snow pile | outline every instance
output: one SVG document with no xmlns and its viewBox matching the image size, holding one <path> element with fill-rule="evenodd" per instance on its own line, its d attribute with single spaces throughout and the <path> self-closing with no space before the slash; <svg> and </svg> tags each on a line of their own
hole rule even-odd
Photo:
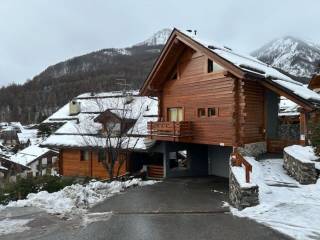
<svg viewBox="0 0 320 240">
<path fill-rule="evenodd" d="M 156 181 L 143 181 L 139 179 L 134 179 L 123 182 L 117 181 L 109 182 L 111 183 L 96 181 L 92 181 L 85 186 L 78 184 L 73 185 L 66 187 L 58 192 L 50 193 L 43 191 L 35 194 L 33 193 L 29 194 L 25 200 L 19 200 L 14 202 L 10 202 L 6 207 L 37 207 L 46 211 L 51 214 L 64 215 L 62 216 L 68 215 L 79 214 L 84 213 L 87 209 L 113 195 L 119 193 L 132 186 L 142 186 L 151 185 L 156 183 Z"/>
<path fill-rule="evenodd" d="M 5 219 L 0 221 L 0 236 L 19 232 L 22 232 L 30 229 L 30 228 L 26 226 L 32 219 Z"/>
<path fill-rule="evenodd" d="M 309 146 L 293 145 L 284 148 L 284 151 L 294 158 L 306 163 L 313 162 L 319 160 L 319 157 L 316 156 L 313 148 Z"/>
<path fill-rule="evenodd" d="M 316 184 L 308 185 L 301 185 L 286 174 L 283 168 L 283 159 L 269 159 L 259 162 L 255 161 L 251 161 L 253 168 L 253 173 L 252 175 L 253 181 L 257 183 L 259 187 L 259 196 L 260 204 L 254 207 L 247 208 L 241 211 L 231 208 L 233 214 L 240 217 L 248 217 L 273 228 L 296 239 L 320 239 L 320 220 L 319 216 L 320 212 L 320 179 Z"/>
</svg>

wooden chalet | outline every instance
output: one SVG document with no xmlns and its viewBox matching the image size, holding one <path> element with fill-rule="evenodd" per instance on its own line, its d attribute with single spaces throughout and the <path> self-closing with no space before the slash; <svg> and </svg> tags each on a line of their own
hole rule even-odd
<svg viewBox="0 0 320 240">
<path fill-rule="evenodd" d="M 320 93 L 320 74 L 314 74 L 311 79 L 308 85 L 308 88 L 318 93 Z"/>
<path fill-rule="evenodd" d="M 262 153 L 267 151 L 274 152 L 281 151 L 285 145 L 296 143 L 305 144 L 307 139 L 307 121 L 317 110 L 320 103 L 320 96 L 314 92 L 268 65 L 261 62 L 253 57 L 240 54 L 226 47 L 208 43 L 200 40 L 192 34 L 174 29 L 155 64 L 139 92 L 144 96 L 153 96 L 159 98 L 159 106 L 158 110 L 159 120 L 148 123 L 149 138 L 157 142 L 154 151 L 163 153 L 163 168 L 165 177 L 175 176 L 214 175 L 228 177 L 229 161 L 230 154 L 234 148 L 240 147 L 250 149 L 258 148 Z M 300 139 L 294 140 L 278 138 L 278 122 L 279 96 L 283 96 L 300 106 Z"/>
<path fill-rule="evenodd" d="M 12 161 L 9 156 L 0 155 L 0 183 L 2 182 L 1 179 L 2 178 L 8 181 L 15 181 L 16 176 L 19 175 L 23 175 L 24 172 L 30 170 L 30 168 L 22 164 Z"/>
<path fill-rule="evenodd" d="M 119 139 L 119 134 L 126 133 L 129 145 L 120 152 L 114 167 L 114 173 L 119 172 L 119 176 L 123 176 L 130 172 L 134 172 L 141 169 L 143 163 L 141 160 L 145 158 L 148 146 L 144 142 L 147 132 L 147 128 L 146 124 L 148 121 L 157 120 L 157 101 L 149 97 L 142 97 L 138 95 L 139 91 L 130 91 L 125 94 L 122 92 L 110 92 L 95 94 L 88 93 L 80 95 L 60 109 L 46 120 L 43 124 L 51 124 L 60 123 L 62 126 L 44 142 L 40 145 L 52 148 L 58 149 L 60 153 L 59 166 L 59 171 L 62 176 L 91 177 L 101 179 L 108 179 L 109 175 L 104 162 L 108 161 L 110 153 L 106 151 L 106 141 L 107 129 L 112 129 L 112 133 L 109 138 Z M 74 105 L 78 106 L 75 110 Z"/>
</svg>

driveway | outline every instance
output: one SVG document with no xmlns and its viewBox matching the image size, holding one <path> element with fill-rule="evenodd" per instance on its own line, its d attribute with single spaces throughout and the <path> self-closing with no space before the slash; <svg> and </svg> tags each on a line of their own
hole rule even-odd
<svg viewBox="0 0 320 240">
<path fill-rule="evenodd" d="M 36 236 L 25 232 L 5 239 L 17 239 L 22 236 L 26 239 L 85 239 L 96 240 L 100 239 L 121 240 L 141 240 L 146 239 L 150 240 L 171 239 L 169 240 L 193 239 L 197 240 L 206 239 L 266 239 L 270 240 L 277 239 L 289 239 L 269 228 L 247 219 L 234 217 L 228 212 L 228 208 L 222 207 L 223 201 L 228 201 L 227 190 L 228 183 L 224 179 L 218 178 L 180 178 L 178 179 L 170 179 L 154 185 L 129 189 L 124 193 L 113 197 L 97 205 L 91 209 L 88 215 L 98 217 L 94 220 L 88 220 L 86 226 L 77 226 L 77 221 L 66 222 L 63 224 L 55 225 L 55 231 L 48 230 L 47 232 Z"/>
</svg>

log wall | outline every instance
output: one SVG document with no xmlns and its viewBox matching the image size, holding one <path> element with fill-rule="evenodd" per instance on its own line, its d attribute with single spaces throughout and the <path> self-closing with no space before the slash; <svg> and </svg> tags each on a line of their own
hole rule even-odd
<svg viewBox="0 0 320 240">
<path fill-rule="evenodd" d="M 60 171 L 64 176 L 68 176 L 91 177 L 101 179 L 108 179 L 109 177 L 106 169 L 102 163 L 98 161 L 98 151 L 90 151 L 90 159 L 86 161 L 80 161 L 81 153 L 80 149 L 65 149 L 61 151 L 60 160 Z M 119 176 L 124 175 L 128 170 L 128 160 L 126 160 L 121 167 L 119 172 Z M 119 165 L 118 160 L 114 167 L 114 175 L 118 169 Z"/>
<path fill-rule="evenodd" d="M 234 110 L 234 80 L 231 76 L 226 76 L 226 72 L 211 73 L 207 73 L 207 56 L 189 50 L 185 52 L 178 62 L 178 79 L 165 81 L 162 87 L 160 114 L 163 121 L 168 121 L 167 109 L 174 107 L 182 107 L 184 111 L 184 121 L 192 121 L 192 131 L 193 135 L 192 139 L 186 141 L 186 142 L 217 145 L 222 144 L 228 146 L 232 146 L 235 140 L 234 120 L 233 116 Z M 208 117 L 207 108 L 216 108 L 217 116 Z M 198 117 L 198 108 L 206 108 L 206 117 L 202 118 Z"/>
</svg>

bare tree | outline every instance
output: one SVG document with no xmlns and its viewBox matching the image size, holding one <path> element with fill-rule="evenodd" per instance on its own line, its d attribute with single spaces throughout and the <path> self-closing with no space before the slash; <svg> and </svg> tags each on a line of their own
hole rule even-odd
<svg viewBox="0 0 320 240">
<path fill-rule="evenodd" d="M 108 174 L 110 179 L 117 178 L 119 177 L 121 169 L 128 159 L 130 151 L 134 151 L 137 147 L 143 136 L 140 131 L 139 127 L 139 123 L 143 114 L 148 108 L 148 102 L 143 101 L 143 97 L 135 96 L 125 92 L 121 96 L 105 97 L 101 95 L 97 95 L 90 100 L 90 111 L 92 115 L 87 117 L 84 121 L 80 121 L 76 125 L 78 132 L 82 137 L 84 145 L 94 149 L 98 149 L 105 156 L 100 160 L 104 166 Z"/>
</svg>

